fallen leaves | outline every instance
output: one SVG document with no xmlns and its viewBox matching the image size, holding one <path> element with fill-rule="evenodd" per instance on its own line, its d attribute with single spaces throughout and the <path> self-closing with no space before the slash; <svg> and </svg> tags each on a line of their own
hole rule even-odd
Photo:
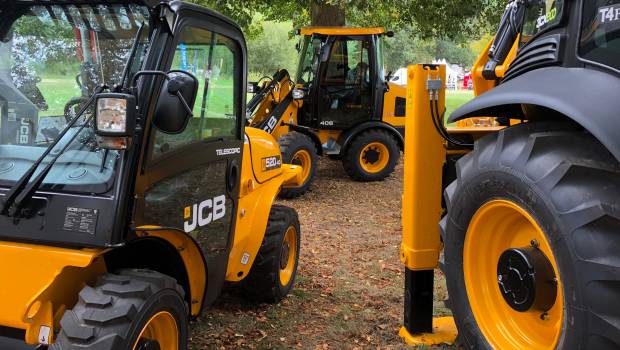
<svg viewBox="0 0 620 350">
<path fill-rule="evenodd" d="M 322 159 L 319 166 L 317 177 L 310 192 L 299 198 L 281 203 L 296 208 L 300 218 L 302 234 L 299 272 L 291 296 L 278 305 L 256 304 L 247 302 L 232 288 L 228 288 L 212 308 L 206 310 L 202 318 L 192 324 L 191 349 L 408 349 L 397 335 L 402 322 L 403 280 L 402 265 L 399 261 L 402 162 L 393 175 L 384 181 L 372 183 L 358 183 L 349 179 L 339 162 Z M 443 276 L 439 275 L 435 293 L 444 299 L 447 294 L 442 284 Z M 441 299 L 437 299 L 434 307 L 439 308 Z"/>
</svg>

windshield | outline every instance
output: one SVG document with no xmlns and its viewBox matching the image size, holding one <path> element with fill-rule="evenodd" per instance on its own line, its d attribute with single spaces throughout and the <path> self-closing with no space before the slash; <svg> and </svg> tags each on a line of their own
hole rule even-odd
<svg viewBox="0 0 620 350">
<path fill-rule="evenodd" d="M 41 5 L 18 9 L 23 15 L 8 19 L 12 25 L 0 44 L 0 185 L 11 185 L 22 176 L 79 110 L 98 85 L 114 86 L 120 83 L 135 38 L 141 25 L 145 24 L 144 34 L 132 63 L 130 73 L 136 72 L 140 67 L 147 45 L 149 12 L 146 7 L 135 5 Z M 58 160 L 43 182 L 44 187 L 94 193 L 102 193 L 108 191 L 113 182 L 117 162 L 121 155 L 118 151 L 105 151 L 97 147 L 91 120 L 79 133 L 67 150 Z M 90 107 L 84 115 L 64 137 L 50 154 L 50 158 L 77 133 L 79 129 L 92 114 Z M 38 168 L 44 168 L 46 161 Z"/>
<path fill-rule="evenodd" d="M 582 21 L 582 26 L 579 52 L 582 58 L 601 63 L 616 69 L 620 69 L 620 64 L 619 60 L 620 52 L 620 1 L 616 0 L 595 0 L 584 2 Z"/>
<path fill-rule="evenodd" d="M 521 39 L 522 43 L 528 42 L 532 37 L 541 32 L 556 25 L 560 21 L 564 2 L 563 0 L 533 0 L 528 3 L 525 16 Z"/>
<path fill-rule="evenodd" d="M 322 44 L 322 40 L 316 36 L 305 36 L 303 39 L 302 50 L 300 53 L 300 63 L 297 72 L 296 83 L 305 85 L 311 83 L 314 79 L 315 74 L 318 67 L 318 57 Z"/>
</svg>

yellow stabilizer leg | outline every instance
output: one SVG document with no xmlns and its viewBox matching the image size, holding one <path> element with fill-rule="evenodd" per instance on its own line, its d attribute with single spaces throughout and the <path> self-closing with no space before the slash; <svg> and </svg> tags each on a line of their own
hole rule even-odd
<svg viewBox="0 0 620 350">
<path fill-rule="evenodd" d="M 454 344 L 458 333 L 453 317 L 437 317 L 433 319 L 433 333 L 410 334 L 405 327 L 400 327 L 399 336 L 409 345 L 436 345 L 445 344 L 450 345 Z"/>
</svg>

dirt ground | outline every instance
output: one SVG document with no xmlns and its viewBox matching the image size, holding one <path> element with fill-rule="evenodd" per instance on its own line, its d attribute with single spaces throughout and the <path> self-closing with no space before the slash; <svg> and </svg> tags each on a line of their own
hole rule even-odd
<svg viewBox="0 0 620 350">
<path fill-rule="evenodd" d="M 299 199 L 281 202 L 298 210 L 301 224 L 302 240 L 299 269 L 292 294 L 279 305 L 255 304 L 244 301 L 234 289 L 229 288 L 203 317 L 192 324 L 191 349 L 280 349 L 289 348 L 314 349 L 406 349 L 398 334 L 402 321 L 404 273 L 399 258 L 399 247 L 401 236 L 401 219 L 402 159 L 393 175 L 384 181 L 369 184 L 353 182 L 345 173 L 340 162 L 323 159 L 319 165 L 317 177 L 311 191 Z M 435 315 L 449 314 L 442 301 L 446 298 L 445 280 L 439 271 L 436 280 Z"/>
</svg>

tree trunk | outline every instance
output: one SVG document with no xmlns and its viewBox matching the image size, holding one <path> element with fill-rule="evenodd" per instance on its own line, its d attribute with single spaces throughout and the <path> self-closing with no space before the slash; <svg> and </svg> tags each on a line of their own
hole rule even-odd
<svg viewBox="0 0 620 350">
<path fill-rule="evenodd" d="M 311 0 L 311 26 L 345 26 L 345 13 L 344 8 L 336 5 L 327 4 L 320 0 Z"/>
</svg>

